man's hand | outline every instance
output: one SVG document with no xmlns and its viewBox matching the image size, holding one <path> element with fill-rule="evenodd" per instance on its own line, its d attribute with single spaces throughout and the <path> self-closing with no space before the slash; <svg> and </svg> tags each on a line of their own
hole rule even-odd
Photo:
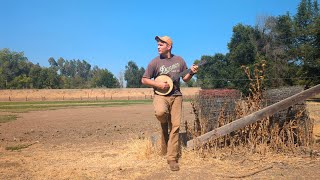
<svg viewBox="0 0 320 180">
<path fill-rule="evenodd" d="M 170 85 L 166 82 L 157 82 L 157 88 L 163 90 L 168 90 L 170 87 Z"/>
<path fill-rule="evenodd" d="M 193 74 L 197 73 L 198 71 L 198 66 L 194 64 L 190 67 L 190 73 Z"/>
</svg>

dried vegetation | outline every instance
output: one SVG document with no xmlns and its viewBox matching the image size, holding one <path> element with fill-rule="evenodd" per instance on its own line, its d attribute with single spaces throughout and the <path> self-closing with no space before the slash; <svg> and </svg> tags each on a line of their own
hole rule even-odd
<svg viewBox="0 0 320 180">
<path fill-rule="evenodd" d="M 293 153 L 299 150 L 312 147 L 313 143 L 313 119 L 309 117 L 306 107 L 306 103 L 300 103 L 292 106 L 285 110 L 278 112 L 271 116 L 260 120 L 241 129 L 235 131 L 230 134 L 211 141 L 199 150 L 202 152 L 219 153 L 216 151 L 223 150 L 225 153 L 228 149 L 232 153 L 239 151 L 264 154 L 268 152 L 276 152 Z M 215 128 L 223 126 L 237 119 L 244 117 L 265 107 L 273 104 L 295 94 L 296 93 L 303 90 L 301 87 L 294 87 L 268 90 L 264 89 L 264 70 L 265 64 L 263 62 L 254 67 L 252 74 L 247 66 L 243 68 L 250 82 L 249 96 L 243 97 L 235 91 L 231 93 L 220 93 L 226 90 L 221 90 L 219 93 L 208 90 L 202 90 L 199 94 L 192 103 L 195 120 L 188 123 L 188 129 L 189 139 L 202 135 Z"/>
</svg>

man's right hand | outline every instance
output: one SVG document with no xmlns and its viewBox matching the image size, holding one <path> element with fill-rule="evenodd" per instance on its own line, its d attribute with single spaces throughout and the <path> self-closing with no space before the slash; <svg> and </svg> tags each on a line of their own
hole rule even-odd
<svg viewBox="0 0 320 180">
<path fill-rule="evenodd" d="M 158 82 L 157 84 L 157 88 L 163 90 L 167 90 L 171 87 L 170 86 L 167 82 Z"/>
</svg>

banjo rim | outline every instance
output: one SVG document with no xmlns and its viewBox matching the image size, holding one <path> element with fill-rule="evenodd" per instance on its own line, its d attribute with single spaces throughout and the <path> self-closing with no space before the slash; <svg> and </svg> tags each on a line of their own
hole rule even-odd
<svg viewBox="0 0 320 180">
<path fill-rule="evenodd" d="M 171 78 L 167 75 L 162 75 L 158 76 L 155 80 L 157 82 L 167 82 L 169 85 L 171 87 L 167 90 L 165 90 L 155 89 L 156 94 L 161 95 L 166 95 L 170 93 L 172 91 L 173 87 L 173 82 Z"/>
</svg>

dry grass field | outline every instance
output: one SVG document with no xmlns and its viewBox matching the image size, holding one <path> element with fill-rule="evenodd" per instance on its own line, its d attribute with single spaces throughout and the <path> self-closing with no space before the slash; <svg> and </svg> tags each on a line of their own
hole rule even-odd
<svg viewBox="0 0 320 180">
<path fill-rule="evenodd" d="M 250 154 L 240 149 L 236 153 L 226 150 L 218 151 L 214 154 L 203 154 L 197 151 L 188 151 L 182 148 L 182 157 L 180 161 L 180 172 L 171 172 L 167 166 L 165 158 L 158 154 L 158 146 L 153 146 L 150 140 L 150 136 L 159 132 L 159 125 L 153 114 L 153 105 L 149 103 L 126 106 L 108 107 L 78 107 L 60 108 L 52 110 L 34 111 L 19 113 L 9 113 L 18 116 L 17 120 L 4 123 L 0 123 L 0 179 L 315 179 L 319 178 L 320 160 L 320 102 L 308 102 L 308 107 L 311 112 L 310 116 L 315 119 L 314 134 L 317 142 L 313 146 L 295 154 L 289 154 L 269 152 L 265 154 Z M 190 102 L 183 102 L 183 121 L 190 121 L 194 119 Z M 0 112 L 0 115 L 8 114 L 8 112 Z"/>
<path fill-rule="evenodd" d="M 131 99 L 151 99 L 153 94 L 153 88 L 117 88 L 111 89 L 105 88 L 103 89 L 37 89 L 15 90 L 0 90 L 0 101 L 36 101 L 69 100 L 107 100 L 114 99 L 112 100 Z M 181 88 L 182 93 L 187 97 L 196 94 L 201 88 Z"/>
</svg>

